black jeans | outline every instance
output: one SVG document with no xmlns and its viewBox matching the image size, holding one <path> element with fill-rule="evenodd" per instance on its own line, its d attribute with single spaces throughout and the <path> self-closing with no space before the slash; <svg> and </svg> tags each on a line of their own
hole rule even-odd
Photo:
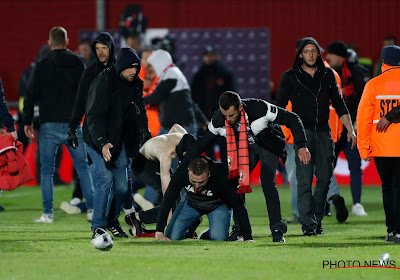
<svg viewBox="0 0 400 280">
<path fill-rule="evenodd" d="M 382 192 L 383 202 L 386 219 L 387 232 L 391 232 L 395 231 L 400 234 L 400 157 L 375 157 L 375 164 L 379 175 L 382 182 Z"/>
<path fill-rule="evenodd" d="M 324 215 L 324 208 L 326 199 L 333 170 L 334 156 L 334 144 L 329 131 L 327 132 L 317 132 L 306 130 L 307 142 L 307 146 L 311 154 L 311 161 L 307 164 L 301 163 L 297 155 L 298 153 L 298 148 L 295 144 L 296 158 L 296 175 L 298 182 L 298 202 L 299 216 L 302 227 L 303 230 L 310 229 L 316 229 L 317 224 L 320 224 Z M 314 171 L 314 167 L 317 180 L 313 195 L 312 186 Z"/>
<path fill-rule="evenodd" d="M 254 143 L 255 144 L 249 144 L 249 155 L 250 171 L 252 171 L 256 166 L 258 162 L 260 162 L 261 168 L 261 175 L 260 173 L 261 184 L 265 198 L 268 213 L 270 229 L 273 233 L 276 229 L 283 234 L 287 232 L 287 227 L 286 223 L 282 220 L 281 213 L 280 201 L 278 191 L 276 187 L 275 180 L 275 176 L 279 160 L 278 156 Z M 240 231 L 240 228 L 234 211 L 233 215 L 235 223 L 232 228 Z M 241 195 L 243 203 L 245 199 L 244 195 Z"/>
</svg>

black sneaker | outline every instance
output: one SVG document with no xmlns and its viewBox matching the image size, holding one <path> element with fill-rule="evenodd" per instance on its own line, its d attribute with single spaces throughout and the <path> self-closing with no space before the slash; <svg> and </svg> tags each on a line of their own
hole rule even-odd
<svg viewBox="0 0 400 280">
<path fill-rule="evenodd" d="M 209 228 L 207 228 L 207 229 L 203 231 L 199 234 L 198 239 L 205 240 L 211 240 L 211 238 L 209 232 Z"/>
<path fill-rule="evenodd" d="M 314 229 L 304 229 L 303 231 L 303 235 L 306 236 L 315 236 L 316 234 L 316 230 Z"/>
<path fill-rule="evenodd" d="M 241 233 L 237 228 L 233 228 L 228 238 L 227 237 L 227 241 L 244 241 L 243 235 Z"/>
<path fill-rule="evenodd" d="M 321 224 L 318 224 L 316 229 L 316 233 L 317 235 L 321 235 L 325 233 L 324 232 Z"/>
<path fill-rule="evenodd" d="M 124 230 L 122 229 L 118 220 L 117 220 L 112 224 L 108 226 L 107 225 L 107 230 L 108 230 L 112 233 L 114 237 L 119 238 L 128 238 L 128 236 Z"/>
<path fill-rule="evenodd" d="M 349 213 L 347 208 L 346 207 L 344 199 L 342 196 L 335 194 L 337 195 L 332 196 L 332 200 L 334 207 L 335 205 L 336 213 L 336 217 L 338 221 L 339 222 L 341 223 L 346 221 L 348 217 Z"/>
<path fill-rule="evenodd" d="M 125 216 L 125 220 L 129 227 L 129 233 L 133 236 L 138 236 L 142 234 L 143 234 L 144 230 L 143 229 L 142 223 L 136 218 L 135 213 L 131 213 L 131 214 Z"/>
<path fill-rule="evenodd" d="M 106 233 L 106 232 L 105 228 L 99 227 L 100 228 L 96 228 L 93 230 L 92 239 L 94 239 L 94 238 L 99 236 L 105 233 Z"/>
<path fill-rule="evenodd" d="M 0 212 L 4 211 L 5 209 L 5 207 L 1 205 L 0 208 Z"/>
<path fill-rule="evenodd" d="M 283 237 L 283 233 L 278 230 L 274 230 L 272 233 L 273 242 L 276 242 L 285 243 L 285 238 Z"/>
<path fill-rule="evenodd" d="M 385 242 L 388 243 L 394 243 L 395 241 L 395 237 L 396 233 L 394 232 L 390 232 L 390 234 L 389 232 L 385 238 Z"/>
</svg>

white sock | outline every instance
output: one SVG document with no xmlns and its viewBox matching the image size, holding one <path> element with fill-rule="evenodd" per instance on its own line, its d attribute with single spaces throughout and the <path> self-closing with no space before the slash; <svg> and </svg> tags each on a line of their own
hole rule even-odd
<svg viewBox="0 0 400 280">
<path fill-rule="evenodd" d="M 128 215 L 132 213 L 136 212 L 134 207 L 133 207 L 129 209 L 123 209 L 126 215 Z"/>
</svg>

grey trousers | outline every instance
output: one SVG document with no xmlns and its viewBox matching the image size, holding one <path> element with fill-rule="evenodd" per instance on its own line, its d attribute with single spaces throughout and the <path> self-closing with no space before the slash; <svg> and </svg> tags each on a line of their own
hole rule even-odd
<svg viewBox="0 0 400 280">
<path fill-rule="evenodd" d="M 324 207 L 333 171 L 334 155 L 334 144 L 329 131 L 325 132 L 315 132 L 306 129 L 307 142 L 307 146 L 311 154 L 311 160 L 308 165 L 301 162 L 297 156 L 296 159 L 296 175 L 298 183 L 298 203 L 299 215 L 303 230 L 308 229 L 316 229 L 317 224 L 320 224 L 324 215 Z M 312 189 L 314 170 L 317 181 L 313 194 Z M 298 152 L 298 148 L 295 144 L 296 155 Z"/>
</svg>

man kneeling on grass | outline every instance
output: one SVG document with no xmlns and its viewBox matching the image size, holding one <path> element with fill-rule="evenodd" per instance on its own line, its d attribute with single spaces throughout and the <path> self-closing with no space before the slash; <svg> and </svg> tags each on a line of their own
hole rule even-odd
<svg viewBox="0 0 400 280">
<path fill-rule="evenodd" d="M 232 208 L 237 214 L 244 241 L 252 241 L 251 228 L 246 208 L 236 193 L 237 182 L 228 181 L 228 172 L 221 163 L 217 163 L 206 157 L 195 158 L 192 162 L 184 161 L 178 167 L 172 178 L 168 188 L 162 201 L 160 207 L 157 225 L 156 237 L 158 241 L 182 240 L 184 236 L 190 226 L 201 216 L 205 214 L 208 216 L 209 224 L 209 238 L 212 240 L 225 241 L 228 237 L 232 216 Z M 164 231 L 167 221 L 168 214 L 173 204 L 178 198 L 182 188 L 184 188 L 186 193 L 186 197 L 182 199 L 175 211 L 164 235 Z"/>
</svg>

